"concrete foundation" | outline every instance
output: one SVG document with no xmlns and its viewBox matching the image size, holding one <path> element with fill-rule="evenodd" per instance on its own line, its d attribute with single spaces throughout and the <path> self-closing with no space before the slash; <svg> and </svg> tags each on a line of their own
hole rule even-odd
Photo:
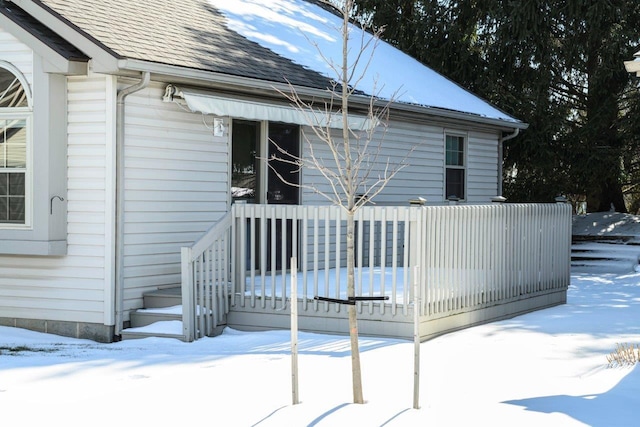
<svg viewBox="0 0 640 427">
<path fill-rule="evenodd" d="M 109 343 L 114 341 L 114 335 L 115 327 L 111 326 L 89 323 L 60 321 L 31 319 L 5 318 L 0 317 L 0 326 L 5 326 L 14 327 L 73 338 L 86 339 L 103 343 Z"/>
</svg>

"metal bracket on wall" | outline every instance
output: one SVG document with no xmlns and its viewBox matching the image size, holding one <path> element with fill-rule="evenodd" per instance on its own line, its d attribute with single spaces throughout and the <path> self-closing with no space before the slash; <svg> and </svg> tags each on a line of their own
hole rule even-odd
<svg viewBox="0 0 640 427">
<path fill-rule="evenodd" d="M 55 198 L 59 199 L 62 203 L 64 200 L 64 198 L 60 196 L 56 195 L 52 197 L 51 196 L 50 203 L 50 215 L 54 214 L 53 213 L 53 202 Z"/>
</svg>

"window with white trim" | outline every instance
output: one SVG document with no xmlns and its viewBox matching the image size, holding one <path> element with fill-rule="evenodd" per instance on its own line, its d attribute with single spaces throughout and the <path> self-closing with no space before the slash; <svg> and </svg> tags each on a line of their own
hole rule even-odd
<svg viewBox="0 0 640 427">
<path fill-rule="evenodd" d="M 452 198 L 465 199 L 465 174 L 466 167 L 465 156 L 465 137 L 457 135 L 446 135 L 445 140 L 445 171 L 445 198 Z"/>
<path fill-rule="evenodd" d="M 29 169 L 28 154 L 30 134 L 29 127 L 32 114 L 27 93 L 19 78 L 10 70 L 0 67 L 0 224 L 13 224 L 26 225 L 28 220 L 28 176 Z"/>
</svg>

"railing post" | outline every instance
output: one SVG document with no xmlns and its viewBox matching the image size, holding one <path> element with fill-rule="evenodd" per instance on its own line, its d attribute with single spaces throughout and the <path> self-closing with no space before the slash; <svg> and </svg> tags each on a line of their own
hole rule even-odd
<svg viewBox="0 0 640 427">
<path fill-rule="evenodd" d="M 419 289 L 420 266 L 415 265 L 414 269 L 413 292 L 414 296 L 413 301 L 414 327 L 414 382 L 413 405 L 413 409 L 419 409 L 420 366 L 420 345 L 421 341 L 420 330 L 420 308 L 422 304 Z"/>
<path fill-rule="evenodd" d="M 183 333 L 187 342 L 192 342 L 195 338 L 195 319 L 194 315 L 195 311 L 194 302 L 194 290 L 192 260 L 192 250 L 188 247 L 183 247 L 181 250 L 181 260 L 182 282 L 181 288 L 182 294 L 182 315 Z"/>
<path fill-rule="evenodd" d="M 237 205 L 238 215 L 232 219 L 236 221 L 237 227 L 235 238 L 236 242 L 236 275 L 234 283 L 235 283 L 239 294 L 240 304 L 241 308 L 245 306 L 246 280 L 246 272 L 247 268 L 246 264 L 247 256 L 246 234 L 247 230 L 247 204 Z"/>
<path fill-rule="evenodd" d="M 408 236 L 408 244 L 405 244 L 405 256 L 407 258 L 406 266 L 413 266 L 422 265 L 422 261 L 420 258 L 420 245 L 425 244 L 421 240 L 421 229 L 422 225 L 420 222 L 420 216 L 419 214 L 421 209 L 416 209 L 408 208 L 406 223 L 405 227 L 410 229 Z M 410 287 L 405 285 L 406 289 Z M 407 247 L 409 251 L 406 251 Z"/>
<path fill-rule="evenodd" d="M 290 303 L 291 319 L 291 345 L 292 381 L 292 405 L 300 404 L 299 395 L 298 372 L 298 308 L 297 285 L 297 271 L 298 265 L 296 257 L 292 257 L 290 261 L 291 281 Z M 284 293 L 283 297 L 286 305 L 286 287 L 284 287 Z"/>
</svg>

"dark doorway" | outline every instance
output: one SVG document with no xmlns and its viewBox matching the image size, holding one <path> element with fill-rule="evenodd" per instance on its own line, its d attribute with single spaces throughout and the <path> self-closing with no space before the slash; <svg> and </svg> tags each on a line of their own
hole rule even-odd
<svg viewBox="0 0 640 427">
<path fill-rule="evenodd" d="M 267 146 L 263 150 L 262 122 L 234 119 L 232 127 L 232 139 L 231 190 L 232 202 L 279 204 L 288 204 L 297 205 L 300 201 L 300 193 L 299 189 L 300 175 L 297 167 L 289 162 L 271 161 L 268 167 L 261 158 L 265 153 L 268 158 L 274 156 L 289 160 L 296 158 L 300 155 L 300 126 L 282 123 L 269 123 L 267 129 Z M 254 268 L 260 269 L 262 261 L 266 270 L 286 268 L 292 253 L 292 234 L 294 225 L 291 220 L 286 220 L 283 227 L 283 220 L 269 221 L 267 223 L 267 259 L 261 260 L 259 250 L 255 252 Z M 256 221 L 254 230 L 250 230 L 247 236 L 247 248 L 246 259 L 248 268 L 250 268 L 250 235 L 255 236 L 255 242 L 259 245 L 261 233 L 260 224 Z M 275 238 L 276 250 L 274 261 L 271 250 L 272 227 L 275 227 Z M 283 241 L 285 245 L 284 256 L 282 249 Z M 283 181 L 278 175 L 282 176 L 287 182 Z"/>
<path fill-rule="evenodd" d="M 300 181 L 300 176 L 297 166 L 288 162 L 272 161 L 269 168 L 267 194 L 267 204 L 283 204 L 298 205 L 300 200 L 300 193 L 298 185 Z M 293 160 L 298 158 L 300 154 L 300 131 L 298 126 L 281 123 L 269 123 L 268 132 L 268 154 L 271 159 L 273 155 L 286 160 Z M 287 220 L 283 226 L 283 220 L 276 220 L 274 225 L 269 221 L 268 238 L 268 252 L 271 248 L 271 227 L 276 226 L 276 256 L 275 263 L 277 269 L 286 268 L 292 255 L 292 234 L 294 225 L 292 220 Z M 282 244 L 285 240 L 285 259 L 283 260 Z M 271 261 L 271 254 L 268 255 L 269 261 Z"/>
<path fill-rule="evenodd" d="M 244 201 L 248 203 L 259 203 L 259 197 L 261 188 L 260 181 L 261 170 L 259 158 L 260 148 L 260 123 L 258 122 L 239 120 L 234 120 L 232 128 L 232 151 L 231 178 L 231 190 L 232 202 L 240 201 Z"/>
<path fill-rule="evenodd" d="M 279 161 L 271 161 L 268 176 L 267 204 L 299 204 L 300 193 L 298 185 L 300 181 L 298 169 L 295 164 Z M 300 155 L 299 132 L 298 126 L 281 123 L 269 123 L 268 132 L 268 155 L 270 159 L 273 155 L 286 160 L 290 160 L 297 159 Z M 288 182 L 295 185 L 287 184 L 277 176 L 279 174 Z"/>
</svg>

